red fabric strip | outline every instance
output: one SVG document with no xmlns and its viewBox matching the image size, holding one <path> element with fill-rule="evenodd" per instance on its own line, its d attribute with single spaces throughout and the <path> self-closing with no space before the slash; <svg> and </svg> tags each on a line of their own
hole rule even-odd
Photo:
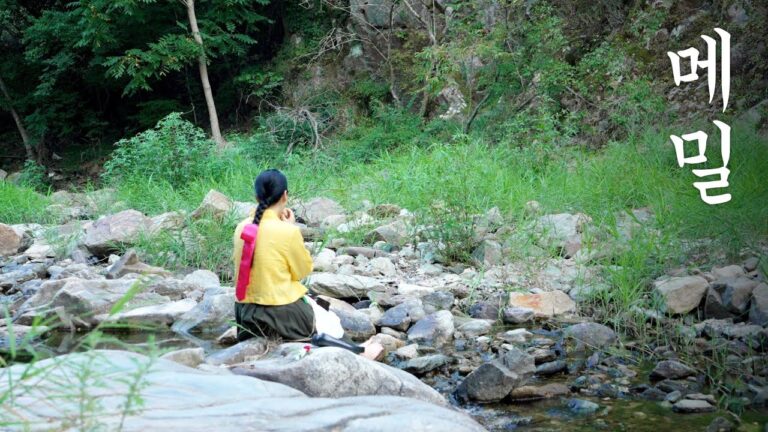
<svg viewBox="0 0 768 432">
<path fill-rule="evenodd" d="M 238 301 L 242 301 L 245 297 L 247 288 L 250 281 L 250 273 L 254 256 L 257 235 L 258 233 L 258 225 L 254 224 L 246 224 L 241 233 L 240 237 L 244 242 L 240 263 L 237 283 L 236 288 L 236 297 Z"/>
</svg>

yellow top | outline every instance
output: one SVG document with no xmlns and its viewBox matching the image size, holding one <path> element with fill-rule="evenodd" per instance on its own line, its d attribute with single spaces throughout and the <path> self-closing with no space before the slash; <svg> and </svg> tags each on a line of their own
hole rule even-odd
<svg viewBox="0 0 768 432">
<path fill-rule="evenodd" d="M 281 220 L 275 211 L 268 209 L 263 213 L 259 226 L 253 263 L 245 297 L 240 303 L 254 303 L 264 305 L 283 305 L 292 303 L 304 296 L 307 290 L 299 281 L 311 273 L 313 265 L 311 256 L 305 247 L 301 233 L 297 226 Z M 242 221 L 237 227 L 234 234 L 234 247 L 233 256 L 236 282 L 237 280 L 244 241 L 239 237 L 245 225 L 252 222 L 255 210 L 252 210 L 249 218 Z"/>
</svg>

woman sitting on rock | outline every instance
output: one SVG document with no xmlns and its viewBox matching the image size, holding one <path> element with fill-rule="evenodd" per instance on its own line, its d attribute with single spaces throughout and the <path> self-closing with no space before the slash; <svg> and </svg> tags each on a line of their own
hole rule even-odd
<svg viewBox="0 0 768 432">
<path fill-rule="evenodd" d="M 339 339 L 344 335 L 337 315 L 322 308 L 307 295 L 307 290 L 299 281 L 311 273 L 313 264 L 311 255 L 306 248 L 292 210 L 286 207 L 288 196 L 286 177 L 279 170 L 271 169 L 261 173 L 255 180 L 255 190 L 258 206 L 247 219 L 243 220 L 237 227 L 234 234 L 234 250 L 235 278 L 237 282 L 235 310 L 238 340 L 242 341 L 254 336 L 282 339 L 292 341 L 306 341 L 316 333 L 323 333 Z M 366 343 L 363 355 L 370 358 L 378 356 L 383 348 L 378 344 Z"/>
</svg>

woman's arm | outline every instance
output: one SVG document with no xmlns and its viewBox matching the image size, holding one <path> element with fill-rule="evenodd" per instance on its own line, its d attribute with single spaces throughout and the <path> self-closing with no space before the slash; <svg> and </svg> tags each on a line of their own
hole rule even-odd
<svg viewBox="0 0 768 432">
<path fill-rule="evenodd" d="M 309 275 L 313 268 L 313 263 L 312 258 L 308 250 L 305 248 L 303 238 L 299 229 L 294 229 L 288 244 L 286 256 L 293 281 L 299 281 Z"/>
</svg>

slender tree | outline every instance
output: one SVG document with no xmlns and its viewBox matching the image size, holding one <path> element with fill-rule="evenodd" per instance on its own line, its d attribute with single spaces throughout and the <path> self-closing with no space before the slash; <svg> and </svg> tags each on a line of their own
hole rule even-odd
<svg viewBox="0 0 768 432">
<path fill-rule="evenodd" d="M 219 122 L 215 104 L 208 76 L 207 61 L 204 44 L 199 31 L 195 10 L 194 0 L 180 0 L 185 4 L 192 34 L 195 41 L 200 46 L 200 52 L 198 56 L 198 63 L 201 82 L 206 102 L 212 135 L 213 139 L 219 148 L 225 148 L 227 144 L 220 131 Z"/>
<path fill-rule="evenodd" d="M 5 83 L 0 76 L 0 89 L 7 103 L 7 108 L 10 112 L 16 125 L 26 151 L 27 157 L 30 160 L 35 160 L 35 156 L 31 144 L 30 140 L 22 120 L 13 105 L 13 101 L 9 93 Z"/>
</svg>

